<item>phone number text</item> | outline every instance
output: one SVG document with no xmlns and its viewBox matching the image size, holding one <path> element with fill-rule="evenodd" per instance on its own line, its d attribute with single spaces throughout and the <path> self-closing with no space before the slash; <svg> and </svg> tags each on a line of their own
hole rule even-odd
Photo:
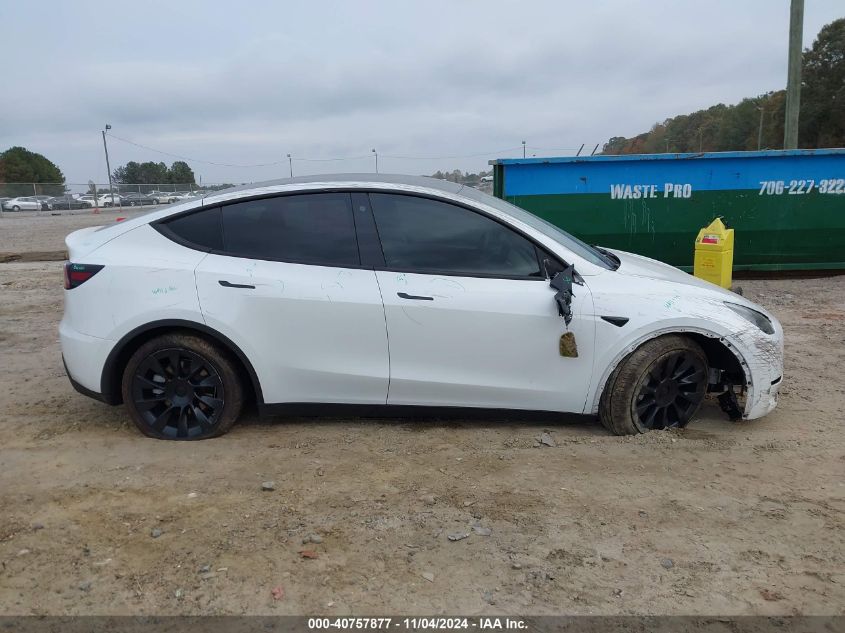
<svg viewBox="0 0 845 633">
<path fill-rule="evenodd" d="M 817 182 L 812 179 L 791 180 L 787 182 L 782 180 L 774 180 L 760 181 L 760 186 L 759 195 L 779 195 L 783 194 L 792 195 L 799 195 L 808 194 L 815 190 L 822 194 L 845 194 L 845 178 L 837 179 L 822 179 Z"/>
</svg>

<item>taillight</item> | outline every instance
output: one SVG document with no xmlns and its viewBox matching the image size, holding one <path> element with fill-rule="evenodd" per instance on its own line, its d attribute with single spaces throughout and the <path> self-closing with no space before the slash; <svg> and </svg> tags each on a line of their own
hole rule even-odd
<svg viewBox="0 0 845 633">
<path fill-rule="evenodd" d="M 64 288 L 69 290 L 79 286 L 92 277 L 105 267 L 101 265 L 80 264 L 69 262 L 65 262 L 64 267 Z"/>
</svg>

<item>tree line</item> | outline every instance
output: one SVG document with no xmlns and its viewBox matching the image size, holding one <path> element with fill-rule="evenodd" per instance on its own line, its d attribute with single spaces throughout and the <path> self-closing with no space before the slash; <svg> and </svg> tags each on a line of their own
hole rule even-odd
<svg viewBox="0 0 845 633">
<path fill-rule="evenodd" d="M 38 194 L 51 195 L 60 195 L 64 193 L 65 178 L 61 170 L 47 158 L 40 154 L 30 151 L 23 147 L 16 146 L 8 149 L 0 154 L 0 195 L 11 197 L 34 195 L 32 183 L 47 183 L 38 186 Z"/>
<path fill-rule="evenodd" d="M 690 114 L 675 116 L 653 126 L 650 131 L 628 138 L 617 136 L 611 138 L 603 147 L 603 154 L 628 154 L 678 152 L 729 151 L 766 149 L 781 149 L 783 145 L 785 112 L 785 89 L 745 99 L 735 105 L 718 104 Z M 799 124 L 799 148 L 845 147 L 845 17 L 823 27 L 813 45 L 803 53 L 801 105 Z"/>
<path fill-rule="evenodd" d="M 169 168 L 164 162 L 155 163 L 151 161 L 140 163 L 130 160 L 127 164 L 113 170 L 112 177 L 116 184 L 160 184 L 191 185 L 195 184 L 195 176 L 193 171 L 185 161 L 174 161 Z"/>
</svg>

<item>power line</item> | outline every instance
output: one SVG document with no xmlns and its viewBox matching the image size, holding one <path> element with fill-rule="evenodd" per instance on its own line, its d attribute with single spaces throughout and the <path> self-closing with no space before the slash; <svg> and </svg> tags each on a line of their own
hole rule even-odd
<svg viewBox="0 0 845 633">
<path fill-rule="evenodd" d="M 116 136 L 117 135 L 109 134 L 107 136 L 140 148 L 164 155 L 183 160 L 211 165 L 224 167 L 247 168 L 252 168 L 278 165 L 286 161 L 278 161 L 267 163 L 247 165 L 222 163 L 215 162 L 198 159 L 175 154 L 160 150 Z"/>
<path fill-rule="evenodd" d="M 532 150 L 547 151 L 577 151 L 578 149 L 577 147 L 557 148 L 549 148 L 533 146 L 527 146 L 527 148 Z"/>
<path fill-rule="evenodd" d="M 318 162 L 345 161 L 348 160 L 355 160 L 366 159 L 368 160 L 372 157 L 368 155 L 362 155 L 360 156 L 337 157 L 333 158 L 309 158 L 292 156 L 292 159 L 297 161 Z"/>
<path fill-rule="evenodd" d="M 383 156 L 388 158 L 406 160 L 439 160 L 452 159 L 469 158 L 494 155 L 522 148 L 521 147 L 513 147 L 477 153 L 460 155 L 434 156 L 410 156 L 400 155 L 380 154 Z"/>
</svg>

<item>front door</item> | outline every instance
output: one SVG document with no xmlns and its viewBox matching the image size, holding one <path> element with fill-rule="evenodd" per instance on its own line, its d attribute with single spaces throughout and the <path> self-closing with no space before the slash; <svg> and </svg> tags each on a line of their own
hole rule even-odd
<svg viewBox="0 0 845 633">
<path fill-rule="evenodd" d="M 457 406 L 550 410 L 582 413 L 592 373 L 594 333 L 592 298 L 586 285 L 574 286 L 573 318 L 568 327 L 561 317 L 541 263 L 545 254 L 525 237 L 502 223 L 471 209 L 437 200 L 409 195 L 372 193 L 370 199 L 386 264 L 377 274 L 385 309 L 390 349 L 389 404 Z M 560 352 L 560 337 L 567 331 L 574 333 L 578 357 L 563 357 Z"/>
</svg>

